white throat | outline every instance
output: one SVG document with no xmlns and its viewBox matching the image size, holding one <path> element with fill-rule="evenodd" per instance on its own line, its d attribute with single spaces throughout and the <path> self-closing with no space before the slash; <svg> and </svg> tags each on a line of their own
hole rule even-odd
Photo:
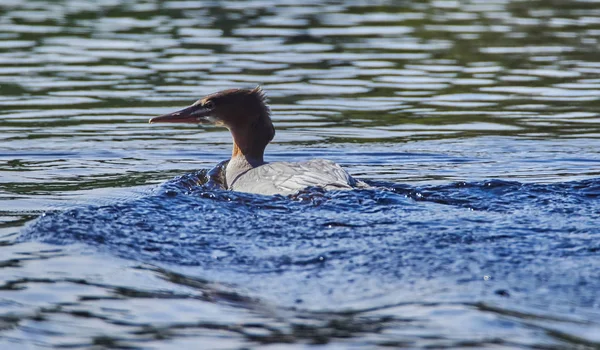
<svg viewBox="0 0 600 350">
<path fill-rule="evenodd" d="M 265 164 L 265 162 L 246 157 L 246 156 L 241 155 L 230 159 L 230 160 L 226 168 L 226 176 L 227 188 L 231 189 L 237 179 L 249 170 L 259 166 Z"/>
</svg>

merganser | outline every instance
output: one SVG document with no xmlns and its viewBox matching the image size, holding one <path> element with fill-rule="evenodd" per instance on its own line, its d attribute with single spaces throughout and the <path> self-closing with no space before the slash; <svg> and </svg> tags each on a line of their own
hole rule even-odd
<svg viewBox="0 0 600 350">
<path fill-rule="evenodd" d="M 292 194 L 308 187 L 317 186 L 326 190 L 341 189 L 351 189 L 355 187 L 368 187 L 364 182 L 353 179 L 340 165 L 328 160 L 316 159 L 304 162 L 278 162 L 266 163 L 263 158 L 265 148 L 274 137 L 275 130 L 270 117 L 270 109 L 266 102 L 266 96 L 260 86 L 253 89 L 229 89 L 206 96 L 185 109 L 150 119 L 148 123 L 181 123 L 212 124 L 229 128 L 233 138 L 233 152 L 225 170 L 225 187 L 229 190 L 267 195 L 279 194 L 284 195 Z"/>
</svg>

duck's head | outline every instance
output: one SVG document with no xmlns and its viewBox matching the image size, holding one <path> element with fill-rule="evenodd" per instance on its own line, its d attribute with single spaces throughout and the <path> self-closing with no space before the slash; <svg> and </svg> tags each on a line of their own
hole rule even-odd
<svg viewBox="0 0 600 350">
<path fill-rule="evenodd" d="M 254 89 L 231 89 L 220 91 L 204 97 L 188 107 L 175 112 L 156 117 L 150 119 L 148 123 L 180 123 L 211 124 L 228 127 L 230 129 L 236 129 L 242 127 L 249 127 L 259 121 L 270 121 L 270 110 L 266 103 L 266 97 L 263 91 L 259 86 Z"/>
<path fill-rule="evenodd" d="M 270 116 L 270 110 L 266 102 L 266 97 L 260 86 L 253 89 L 234 89 L 224 90 L 207 96 L 199 100 L 190 106 L 181 110 L 149 119 L 149 123 L 181 123 L 210 124 L 228 127 L 234 138 L 234 155 L 237 147 L 243 153 L 260 153 L 261 157 L 265 146 L 273 139 L 275 132 Z"/>
</svg>

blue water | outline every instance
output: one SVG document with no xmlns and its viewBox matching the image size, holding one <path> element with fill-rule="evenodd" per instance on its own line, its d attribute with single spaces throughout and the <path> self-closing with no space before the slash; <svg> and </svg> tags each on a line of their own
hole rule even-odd
<svg viewBox="0 0 600 350">
<path fill-rule="evenodd" d="M 600 263 L 600 179 L 544 184 L 496 180 L 477 182 L 459 182 L 436 186 L 414 186 L 372 181 L 373 189 L 326 192 L 314 187 L 288 197 L 253 195 L 222 190 L 202 171 L 177 178 L 159 187 L 151 194 L 137 199 L 104 206 L 90 206 L 46 214 L 27 228 L 19 240 L 35 240 L 60 245 L 80 243 L 135 261 L 178 267 L 194 266 L 203 278 L 238 285 L 267 300 L 278 300 L 279 307 L 301 304 L 307 308 L 340 307 L 371 298 L 375 305 L 381 305 L 381 297 L 391 298 L 390 302 L 399 302 L 417 292 L 437 300 L 497 302 L 527 306 L 558 313 L 581 309 L 596 312 L 600 304 Z M 397 294 L 384 296 L 395 289 Z"/>
</svg>

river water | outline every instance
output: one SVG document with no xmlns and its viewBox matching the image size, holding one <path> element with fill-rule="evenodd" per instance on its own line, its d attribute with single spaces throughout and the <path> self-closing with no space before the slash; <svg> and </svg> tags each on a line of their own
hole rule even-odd
<svg viewBox="0 0 600 350">
<path fill-rule="evenodd" d="M 534 1 L 502 0 L 374 1 L 174 1 L 58 0 L 53 2 L 4 0 L 0 2 L 0 349 L 67 348 L 188 349 L 370 349 L 380 347 L 591 349 L 600 347 L 600 4 L 599 0 Z M 269 98 L 278 135 L 266 151 L 269 162 L 329 158 L 374 188 L 330 193 L 312 188 L 290 197 L 249 195 L 221 190 L 208 177 L 208 171 L 231 154 L 231 138 L 224 128 L 146 123 L 149 118 L 187 106 L 202 96 L 224 88 L 262 86 Z"/>
</svg>

